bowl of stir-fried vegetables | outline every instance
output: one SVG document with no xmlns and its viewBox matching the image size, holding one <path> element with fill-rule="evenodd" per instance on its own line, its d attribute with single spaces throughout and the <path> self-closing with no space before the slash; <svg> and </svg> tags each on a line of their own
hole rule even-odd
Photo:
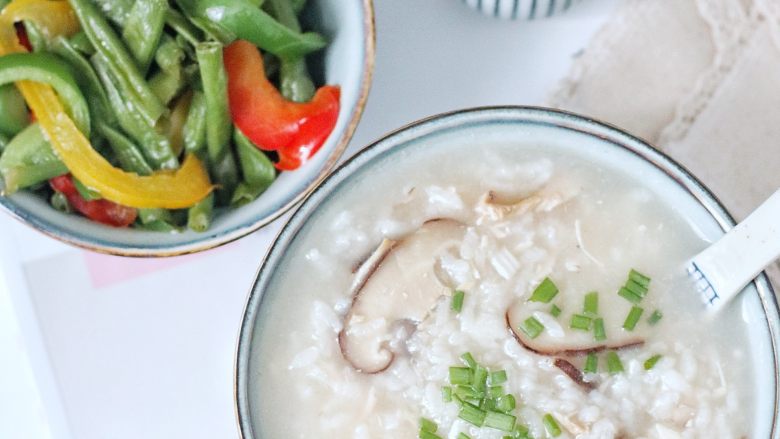
<svg viewBox="0 0 780 439">
<path fill-rule="evenodd" d="M 200 251 L 235 240 L 271 222 L 307 195 L 337 161 L 352 135 L 364 107 L 373 69 L 374 39 L 372 0 L 0 0 L 0 206 L 18 219 L 58 239 L 96 251 L 129 256 L 166 256 Z"/>
</svg>

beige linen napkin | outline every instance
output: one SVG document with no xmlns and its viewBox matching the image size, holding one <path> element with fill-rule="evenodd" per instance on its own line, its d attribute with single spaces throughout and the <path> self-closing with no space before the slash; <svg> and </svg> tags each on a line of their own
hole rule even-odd
<svg viewBox="0 0 780 439">
<path fill-rule="evenodd" d="M 780 187 L 780 0 L 624 0 L 611 18 L 593 39 L 550 99 L 551 106 L 590 115 L 619 126 L 646 139 L 683 164 L 717 194 L 735 218 L 739 221 Z M 780 284 L 776 265 L 771 273 L 775 286 Z"/>
</svg>

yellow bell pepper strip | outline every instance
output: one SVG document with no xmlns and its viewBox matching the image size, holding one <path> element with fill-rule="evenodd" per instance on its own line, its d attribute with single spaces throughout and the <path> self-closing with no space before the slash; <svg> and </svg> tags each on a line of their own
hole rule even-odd
<svg viewBox="0 0 780 439">
<path fill-rule="evenodd" d="M 176 209 L 190 207 L 210 194 L 213 189 L 206 170 L 200 160 L 193 155 L 187 157 L 181 167 L 175 171 L 160 171 L 149 176 L 140 176 L 114 167 L 94 149 L 68 116 L 53 89 L 47 85 L 21 80 L 17 85 L 57 154 L 71 173 L 86 186 L 98 192 L 106 199 L 122 205 L 139 208 L 157 208 Z M 66 10 L 67 2 L 46 0 L 15 0 L 0 12 L 0 55 L 25 51 L 17 39 L 13 21 L 18 17 L 33 21 L 53 36 L 60 32 L 65 33 L 77 30 L 71 27 L 72 11 Z"/>
</svg>

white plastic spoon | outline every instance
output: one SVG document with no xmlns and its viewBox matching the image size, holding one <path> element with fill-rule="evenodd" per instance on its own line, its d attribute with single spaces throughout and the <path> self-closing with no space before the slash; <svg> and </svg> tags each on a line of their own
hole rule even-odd
<svg viewBox="0 0 780 439">
<path fill-rule="evenodd" d="M 780 256 L 780 189 L 742 221 L 719 240 L 697 255 L 689 262 L 688 273 L 696 282 L 696 286 L 709 310 L 714 312 L 720 309 L 732 299 L 763 270 Z"/>
</svg>

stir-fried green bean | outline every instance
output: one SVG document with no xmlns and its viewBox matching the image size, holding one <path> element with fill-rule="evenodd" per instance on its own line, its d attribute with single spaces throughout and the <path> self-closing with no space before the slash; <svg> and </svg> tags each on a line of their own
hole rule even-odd
<svg viewBox="0 0 780 439">
<path fill-rule="evenodd" d="M 23 21 L 24 28 L 31 46 L 34 52 L 39 52 L 46 51 L 48 47 L 48 43 L 46 35 L 42 31 L 34 22 L 28 21 Z"/>
<path fill-rule="evenodd" d="M 108 126 L 104 125 L 98 125 L 98 131 L 105 137 L 115 156 L 123 169 L 133 172 L 140 175 L 150 175 L 153 171 L 147 162 L 139 148 L 129 139 L 119 132 Z"/>
<path fill-rule="evenodd" d="M 133 4 L 133 0 L 92 0 L 106 17 L 120 27 L 124 26 Z"/>
<path fill-rule="evenodd" d="M 172 28 L 178 35 L 182 37 L 190 44 L 194 46 L 203 40 L 203 36 L 200 30 L 195 26 L 180 12 L 174 9 L 169 9 L 166 13 L 166 24 Z"/>
<path fill-rule="evenodd" d="M 183 130 L 183 139 L 185 150 L 189 153 L 195 153 L 200 154 L 204 152 L 206 147 L 206 114 L 207 114 L 205 97 L 201 91 L 195 91 L 193 96 Z"/>
<path fill-rule="evenodd" d="M 95 49 L 87 36 L 84 32 L 80 32 L 67 39 L 68 42 L 71 47 L 86 56 L 90 56 L 95 53 Z M 60 36 L 56 38 L 65 38 Z"/>
<path fill-rule="evenodd" d="M 31 124 L 12 139 L 6 146 L 0 159 L 0 173 L 3 177 L 5 185 L 4 193 L 9 194 L 45 181 L 51 178 L 67 173 L 67 169 L 52 150 L 38 124 Z"/>
<path fill-rule="evenodd" d="M 153 57 L 163 32 L 166 19 L 166 13 L 168 9 L 168 0 L 135 0 L 123 27 L 122 37 L 136 61 L 141 72 L 146 72 Z"/>
<path fill-rule="evenodd" d="M 234 139 L 243 177 L 243 181 L 239 185 L 234 192 L 230 203 L 235 206 L 240 206 L 249 203 L 258 197 L 272 184 L 276 177 L 276 172 L 272 163 L 269 158 L 258 149 L 240 130 L 236 129 L 234 135 Z"/>
<path fill-rule="evenodd" d="M 156 97 L 145 80 L 140 70 L 127 50 L 125 45 L 90 0 L 68 0 L 78 18 L 82 28 L 99 54 L 105 58 L 112 74 L 128 92 L 126 98 L 129 102 L 146 120 L 152 126 L 167 109 Z"/>
<path fill-rule="evenodd" d="M 214 193 L 207 197 L 188 210 L 188 220 L 187 224 L 189 229 L 199 233 L 205 232 L 210 226 L 213 214 L 215 199 Z"/>
<path fill-rule="evenodd" d="M 25 128 L 29 123 L 29 114 L 24 99 L 21 94 L 16 88 L 14 84 L 7 84 L 0 87 L 0 133 L 9 136 L 13 136 Z"/>
<path fill-rule="evenodd" d="M 224 69 L 222 50 L 223 46 L 217 42 L 200 43 L 197 47 L 197 53 L 204 90 L 206 105 L 207 133 L 207 145 L 209 159 L 215 164 L 221 162 L 223 157 L 227 154 L 232 130 L 232 123 L 228 106 L 227 85 L 227 76 Z"/>
<path fill-rule="evenodd" d="M 312 98 L 316 90 L 315 86 L 309 74 L 304 56 L 288 56 L 281 58 L 280 79 L 280 91 L 286 98 L 296 102 L 307 102 Z M 293 6 L 289 0 L 269 0 L 267 5 L 272 14 L 279 22 L 293 31 L 300 32 L 300 26 L 295 12 Z"/>
</svg>

